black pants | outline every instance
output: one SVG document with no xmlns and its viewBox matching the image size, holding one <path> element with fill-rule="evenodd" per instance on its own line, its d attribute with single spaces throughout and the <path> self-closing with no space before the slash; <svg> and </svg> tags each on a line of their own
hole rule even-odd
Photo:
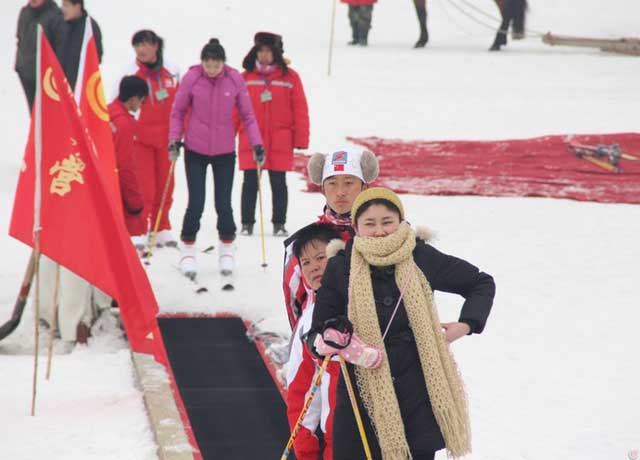
<svg viewBox="0 0 640 460">
<path fill-rule="evenodd" d="M 272 223 L 277 224 L 284 224 L 286 221 L 286 216 L 288 201 L 288 191 L 286 183 L 286 172 L 282 171 L 274 171 L 268 170 L 272 194 Z M 255 224 L 255 213 L 257 194 L 257 170 L 245 170 L 242 191 L 241 205 L 242 217 L 242 224 Z"/>
<path fill-rule="evenodd" d="M 217 224 L 218 235 L 221 240 L 234 240 L 236 231 L 231 203 L 231 197 L 235 167 L 236 156 L 234 152 L 213 156 L 204 155 L 189 150 L 185 151 L 185 167 L 189 196 L 187 209 L 185 213 L 181 235 L 182 241 L 191 242 L 196 241 L 196 236 L 200 228 L 200 221 L 205 205 L 207 165 L 211 164 L 213 172 L 215 208 L 218 217 Z"/>
<path fill-rule="evenodd" d="M 32 110 L 35 98 L 36 85 L 35 80 L 24 79 L 22 75 L 18 74 L 21 83 L 28 103 L 30 115 Z"/>
</svg>

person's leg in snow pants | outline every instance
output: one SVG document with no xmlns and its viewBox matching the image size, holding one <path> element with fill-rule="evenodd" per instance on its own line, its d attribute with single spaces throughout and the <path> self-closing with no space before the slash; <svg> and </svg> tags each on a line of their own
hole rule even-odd
<svg viewBox="0 0 640 460">
<path fill-rule="evenodd" d="M 203 155 L 187 150 L 185 154 L 185 168 L 189 195 L 188 206 L 184 216 L 181 239 L 186 242 L 194 242 L 200 227 L 200 220 L 204 209 L 206 189 L 206 174 L 207 166 L 211 163 L 213 171 L 215 208 L 218 216 L 217 227 L 220 240 L 230 241 L 235 239 L 236 226 L 234 222 L 231 201 L 231 196 L 235 166 L 235 153 L 231 153 L 213 156 Z"/>
<path fill-rule="evenodd" d="M 271 222 L 274 224 L 285 224 L 288 201 L 288 191 L 286 181 L 286 172 L 282 171 L 274 171 L 268 170 L 272 194 L 272 218 Z M 242 220 L 242 224 L 256 224 L 255 214 L 257 198 L 257 170 L 245 170 L 242 191 L 241 206 Z M 261 185 L 265 185 L 263 181 Z"/>
</svg>

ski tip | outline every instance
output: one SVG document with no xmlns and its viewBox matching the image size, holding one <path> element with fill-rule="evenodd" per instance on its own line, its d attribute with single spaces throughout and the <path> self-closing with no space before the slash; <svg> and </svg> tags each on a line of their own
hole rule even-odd
<svg viewBox="0 0 640 460">
<path fill-rule="evenodd" d="M 198 288 L 197 287 L 196 292 L 197 294 L 206 293 L 208 292 L 208 288 L 202 286 Z"/>
</svg>

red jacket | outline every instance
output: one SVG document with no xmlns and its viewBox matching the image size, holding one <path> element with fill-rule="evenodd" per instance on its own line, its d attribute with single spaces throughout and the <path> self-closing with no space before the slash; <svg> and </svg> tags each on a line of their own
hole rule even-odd
<svg viewBox="0 0 640 460">
<path fill-rule="evenodd" d="M 291 171 L 293 164 L 293 148 L 306 149 L 309 143 L 309 121 L 307 101 L 302 83 L 297 72 L 289 68 L 285 75 L 280 68 L 276 66 L 269 74 L 264 75 L 258 72 L 258 68 L 251 72 L 246 71 L 242 74 L 247 86 L 254 111 L 258 123 L 266 154 L 266 161 L 262 169 L 278 171 Z M 255 169 L 256 165 L 253 159 L 253 151 L 243 126 L 239 126 L 237 112 L 234 118 L 235 126 L 239 133 L 239 166 L 240 170 Z"/>
<path fill-rule="evenodd" d="M 136 130 L 136 122 L 134 118 L 127 110 L 123 103 L 118 98 L 108 105 L 110 119 L 110 123 L 112 130 L 119 180 L 124 209 L 130 214 L 138 214 L 143 210 L 144 204 L 141 187 L 137 178 L 136 171 L 135 149 L 134 145 Z"/>
<path fill-rule="evenodd" d="M 169 142 L 169 127 L 170 115 L 179 83 L 180 77 L 177 67 L 165 60 L 161 68 L 153 71 L 137 61 L 127 66 L 123 71 L 121 77 L 117 79 L 119 84 L 121 78 L 127 75 L 136 75 L 147 82 L 149 89 L 149 94 L 141 108 L 140 115 L 137 122 L 137 141 L 146 145 L 166 149 Z"/>
<path fill-rule="evenodd" d="M 345 3 L 351 6 L 359 6 L 372 5 L 378 1 L 376 0 L 341 0 L 342 3 Z"/>
</svg>

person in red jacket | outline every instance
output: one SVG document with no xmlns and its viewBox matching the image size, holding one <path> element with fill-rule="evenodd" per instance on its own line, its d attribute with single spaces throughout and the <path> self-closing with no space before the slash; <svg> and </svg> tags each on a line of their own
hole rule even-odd
<svg viewBox="0 0 640 460">
<path fill-rule="evenodd" d="M 298 340 L 301 333 L 309 332 L 306 326 L 310 313 L 304 314 L 308 308 L 313 308 L 314 300 L 313 287 L 304 278 L 304 263 L 298 257 L 306 243 L 317 230 L 317 225 L 326 225 L 338 234 L 343 241 L 349 241 L 354 234 L 351 224 L 350 210 L 356 196 L 377 178 L 379 169 L 378 160 L 372 152 L 355 149 L 343 149 L 328 154 L 316 153 L 309 159 L 308 170 L 310 179 L 321 188 L 326 201 L 322 214 L 316 222 L 296 232 L 284 242 L 285 250 L 283 273 L 283 290 L 287 313 L 291 327 L 294 332 L 287 370 L 288 393 L 286 400 L 289 420 L 292 429 L 295 415 L 300 413 L 318 367 L 316 360 Z M 304 419 L 294 446 L 297 456 L 302 460 L 317 458 L 321 448 L 315 433 L 319 418 L 321 427 L 328 445 L 332 443 L 332 414 L 335 403 L 336 386 L 340 372 L 339 364 L 331 361 L 322 380 L 320 398 L 315 398 L 308 416 Z M 325 449 L 322 459 L 331 460 L 332 454 L 330 449 Z"/>
<path fill-rule="evenodd" d="M 146 221 L 143 217 L 144 203 L 142 188 L 137 176 L 137 170 L 135 144 L 136 134 L 136 121 L 132 113 L 138 112 L 148 94 L 148 88 L 146 82 L 137 76 L 127 76 L 120 81 L 118 98 L 108 106 L 113 138 L 124 212 L 125 223 L 129 232 L 133 236 L 146 232 Z M 144 246 L 136 249 L 145 250 Z"/>
<path fill-rule="evenodd" d="M 144 218 L 148 221 L 146 230 L 136 237 L 138 244 L 147 245 L 148 231 L 153 231 L 158 214 L 161 210 L 161 217 L 156 240 L 157 247 L 168 246 L 177 247 L 177 242 L 172 235 L 169 214 L 173 200 L 173 177 L 171 177 L 168 193 L 162 211 L 160 206 L 164 189 L 170 171 L 170 163 L 168 150 L 169 126 L 170 115 L 180 79 L 179 69 L 164 58 L 164 40 L 151 30 L 140 30 L 133 35 L 131 43 L 136 55 L 136 60 L 126 67 L 121 75 L 136 75 L 145 81 L 149 89 L 149 94 L 142 105 L 137 123 L 136 153 L 139 177 L 142 184 L 145 203 Z"/>
<path fill-rule="evenodd" d="M 373 6 L 378 0 L 341 0 L 341 2 L 349 5 L 348 15 L 352 30 L 352 40 L 348 45 L 353 45 L 368 46 L 368 35 L 371 25 Z"/>
<path fill-rule="evenodd" d="M 281 35 L 267 32 L 257 32 L 254 37 L 254 45 L 244 59 L 243 66 L 245 70 L 242 74 L 247 86 L 266 152 L 266 160 L 261 169 L 268 170 L 272 193 L 272 213 L 273 233 L 277 236 L 288 236 L 285 226 L 288 198 L 288 192 L 286 182 L 286 171 L 292 171 L 294 149 L 307 149 L 309 142 L 309 121 L 307 101 L 302 83 L 298 73 L 289 67 L 283 56 L 283 44 Z M 257 170 L 252 148 L 244 128 L 236 117 L 235 123 L 239 133 L 239 168 L 244 171 L 241 202 L 242 234 L 251 235 L 254 227 L 257 190 Z"/>
</svg>

